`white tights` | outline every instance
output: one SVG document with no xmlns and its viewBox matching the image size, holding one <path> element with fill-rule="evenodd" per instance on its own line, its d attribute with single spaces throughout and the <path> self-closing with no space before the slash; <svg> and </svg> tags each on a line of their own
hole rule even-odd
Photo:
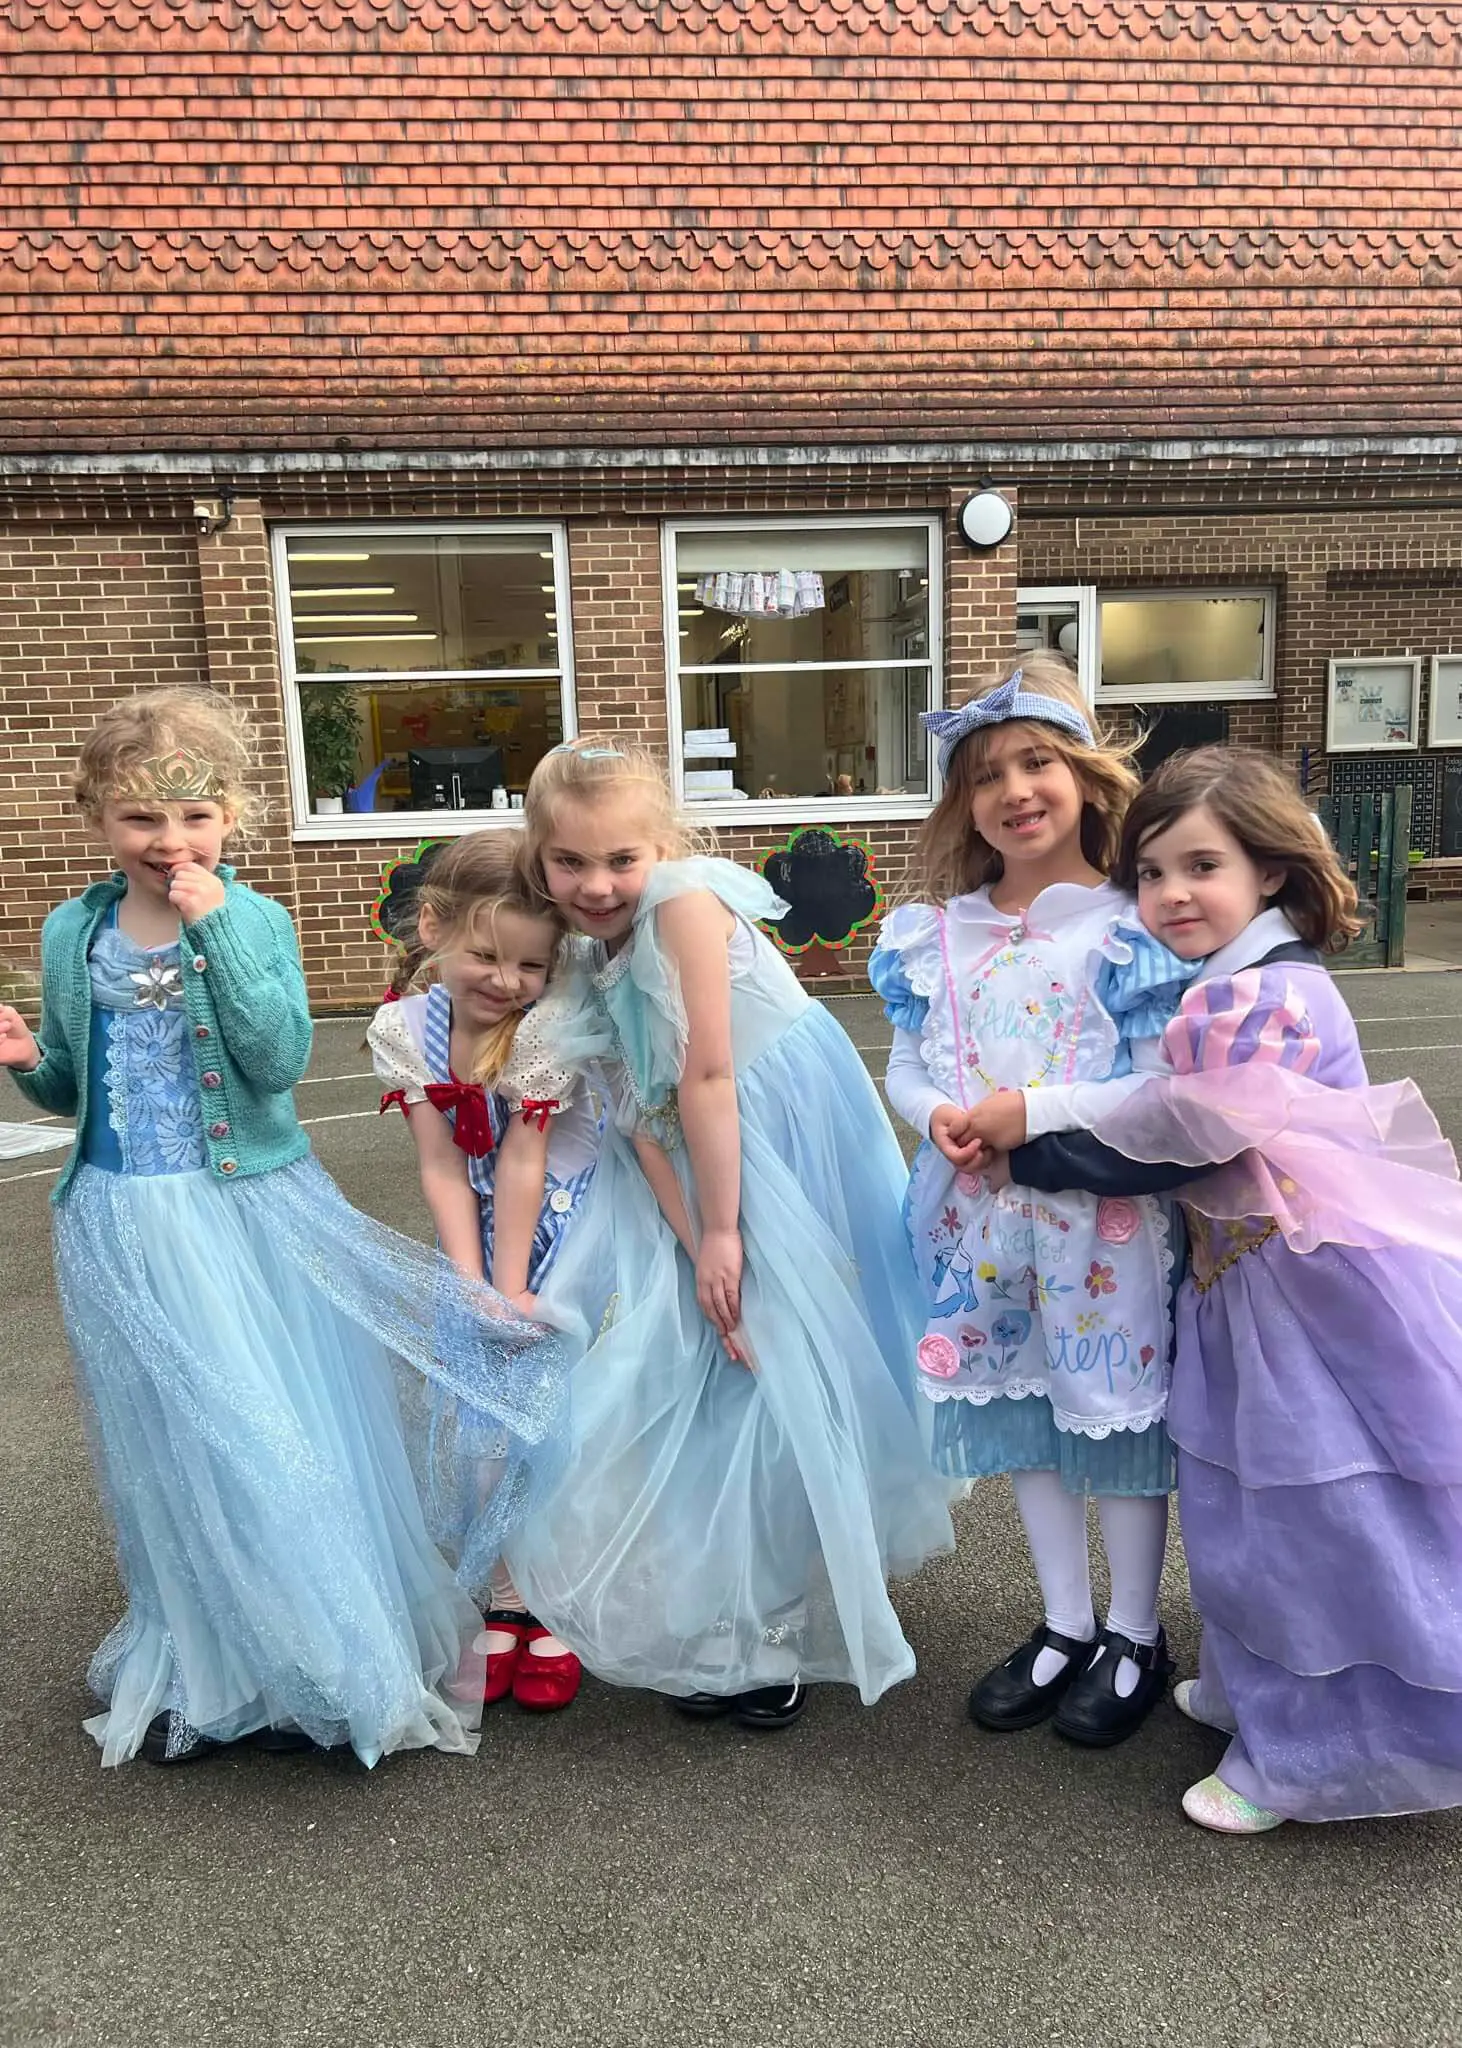
<svg viewBox="0 0 1462 2048">
<path fill-rule="evenodd" d="M 1032 1471 L 1013 1474 L 1013 1486 L 1043 1598 L 1048 1627 L 1077 1641 L 1091 1641 L 1096 1633 L 1091 1587 L 1085 1498 L 1066 1489 L 1055 1471 Z M 1158 1633 L 1157 1603 L 1168 1523 L 1167 1497 L 1097 1496 L 1098 1515 L 1111 1578 L 1111 1599 L 1106 1626 L 1140 1644 L 1155 1643 Z M 1049 1684 L 1066 1662 L 1059 1651 L 1042 1650 L 1032 1674 L 1036 1684 Z M 1118 1689 L 1128 1692 L 1138 1676 L 1133 1666 L 1130 1683 Z"/>
</svg>

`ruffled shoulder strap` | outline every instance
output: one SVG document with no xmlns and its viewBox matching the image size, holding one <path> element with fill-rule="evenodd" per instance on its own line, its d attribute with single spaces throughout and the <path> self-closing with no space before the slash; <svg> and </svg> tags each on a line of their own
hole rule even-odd
<svg viewBox="0 0 1462 2048">
<path fill-rule="evenodd" d="M 1095 980 L 1096 997 L 1126 1039 L 1158 1038 L 1177 1012 L 1185 990 L 1200 971 L 1201 961 L 1183 961 L 1130 917 L 1122 917 L 1103 937 Z"/>
<path fill-rule="evenodd" d="M 762 876 L 727 859 L 701 856 L 659 863 L 651 870 L 635 914 L 637 928 L 646 924 L 659 906 L 673 897 L 699 891 L 712 893 L 733 912 L 751 922 L 776 921 L 786 915 L 790 906 L 780 898 Z"/>
<path fill-rule="evenodd" d="M 926 904 L 906 904 L 894 910 L 881 924 L 877 943 L 869 962 L 869 978 L 876 992 L 883 998 L 886 1019 L 897 1028 L 912 1032 L 921 1032 L 929 1011 L 929 1000 L 941 972 L 941 913 Z"/>
<path fill-rule="evenodd" d="M 651 872 L 638 905 L 632 941 L 610 970 L 598 979 L 620 1043 L 620 1052 L 640 1103 L 647 1108 L 660 1105 L 679 1081 L 683 1069 L 688 1029 L 678 972 L 661 941 L 655 912 L 668 900 L 696 892 L 708 893 L 748 924 L 779 920 L 790 908 L 761 876 L 724 859 L 696 857 L 659 863 Z"/>
</svg>

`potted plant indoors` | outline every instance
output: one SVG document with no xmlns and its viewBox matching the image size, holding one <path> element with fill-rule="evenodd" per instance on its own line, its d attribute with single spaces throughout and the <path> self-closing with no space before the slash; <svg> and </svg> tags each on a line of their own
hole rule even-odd
<svg viewBox="0 0 1462 2048">
<path fill-rule="evenodd" d="M 302 732 L 308 779 L 316 814 L 334 814 L 342 811 L 344 795 L 358 769 L 363 724 L 355 693 L 347 686 L 328 684 L 303 685 L 300 694 Z"/>
</svg>

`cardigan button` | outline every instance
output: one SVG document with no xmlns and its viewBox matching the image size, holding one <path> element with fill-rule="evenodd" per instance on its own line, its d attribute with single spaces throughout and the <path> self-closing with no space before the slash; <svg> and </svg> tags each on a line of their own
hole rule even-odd
<svg viewBox="0 0 1462 2048">
<path fill-rule="evenodd" d="M 200 1041 L 208 1040 L 212 1034 L 210 1028 L 205 1024 L 200 1024 L 195 1027 L 194 1034 L 195 1038 Z"/>
<path fill-rule="evenodd" d="M 200 1077 L 202 1086 L 209 1089 L 218 1089 L 222 1084 L 222 1075 L 216 1071 L 210 1070 L 203 1073 Z"/>
<path fill-rule="evenodd" d="M 233 1175 L 237 1170 L 237 1161 L 230 1159 L 225 1159 L 220 1162 L 220 1172 L 226 1175 Z"/>
<path fill-rule="evenodd" d="M 559 1215 L 567 1214 L 573 1208 L 573 1196 L 568 1190 L 560 1188 L 553 1192 L 549 1200 L 549 1207 L 552 1212 Z"/>
<path fill-rule="evenodd" d="M 208 1134 L 212 1139 L 221 1140 L 230 1135 L 231 1127 L 229 1123 L 220 1121 L 210 1125 Z"/>
<path fill-rule="evenodd" d="M 191 964 L 195 972 L 201 973 L 205 971 L 207 964 L 206 957 L 200 954 L 194 956 Z"/>
</svg>

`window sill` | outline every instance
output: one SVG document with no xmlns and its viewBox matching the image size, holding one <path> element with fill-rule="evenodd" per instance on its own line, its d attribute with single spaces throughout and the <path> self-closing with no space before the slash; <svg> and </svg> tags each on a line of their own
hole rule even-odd
<svg viewBox="0 0 1462 2048">
<path fill-rule="evenodd" d="M 683 819 L 722 828 L 737 826 L 809 826 L 822 822 L 839 825 L 904 820 L 922 823 L 933 807 L 932 799 L 923 794 L 915 796 L 809 797 L 727 803 L 718 801 L 681 802 L 678 808 Z"/>
<path fill-rule="evenodd" d="M 1123 689 L 1098 687 L 1095 700 L 1097 709 L 1144 705 L 1209 704 L 1277 701 L 1277 691 L 1273 683 L 1228 683 L 1181 686 L 1134 686 Z"/>
<path fill-rule="evenodd" d="M 414 843 L 425 838 L 446 839 L 484 828 L 509 828 L 523 824 L 523 811 L 497 811 L 486 809 L 469 811 L 373 812 L 315 815 L 295 821 L 290 835 L 294 843 L 337 843 L 351 841 L 397 841 Z"/>
</svg>

